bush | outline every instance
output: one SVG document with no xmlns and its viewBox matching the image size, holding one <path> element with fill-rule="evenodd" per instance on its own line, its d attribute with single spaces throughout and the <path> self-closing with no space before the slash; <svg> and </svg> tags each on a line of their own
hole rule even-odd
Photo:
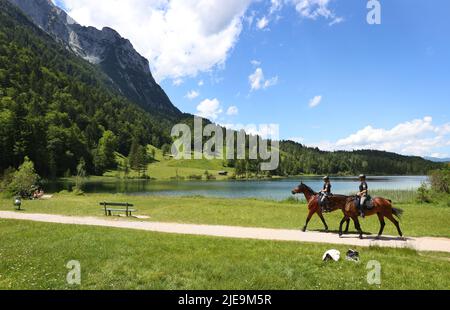
<svg viewBox="0 0 450 310">
<path fill-rule="evenodd" d="M 424 181 L 417 191 L 417 201 L 420 203 L 431 203 L 432 201 L 429 187 L 428 186 Z"/>
<path fill-rule="evenodd" d="M 9 184 L 6 191 L 12 195 L 18 195 L 23 198 L 27 198 L 31 197 L 34 191 L 38 184 L 39 180 L 39 175 L 35 171 L 34 167 L 34 163 L 27 157 L 25 157 L 24 162 L 19 168 L 13 175 L 12 180 Z"/>
<path fill-rule="evenodd" d="M 432 189 L 437 192 L 444 193 L 450 193 L 450 169 L 444 169 L 442 170 L 435 170 L 430 173 L 429 177 Z"/>
</svg>

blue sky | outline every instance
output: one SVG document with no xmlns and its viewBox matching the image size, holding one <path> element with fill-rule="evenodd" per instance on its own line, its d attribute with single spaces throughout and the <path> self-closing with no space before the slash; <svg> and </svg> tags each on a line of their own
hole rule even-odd
<svg viewBox="0 0 450 310">
<path fill-rule="evenodd" d="M 207 116 L 222 124 L 280 124 L 280 138 L 292 138 L 305 144 L 326 149 L 348 149 L 373 148 L 423 156 L 450 157 L 450 28 L 450 2 L 443 0 L 429 1 L 381 0 L 381 25 L 369 25 L 365 19 L 368 12 L 366 0 L 294 0 L 230 2 L 230 8 L 210 7 L 210 14 L 192 19 L 186 18 L 182 27 L 172 25 L 170 16 L 188 16 L 190 11 L 177 10 L 176 1 L 154 0 L 132 0 L 130 5 L 152 9 L 146 13 L 129 13 L 141 27 L 138 33 L 123 16 L 102 8 L 108 1 L 97 1 L 97 8 L 87 1 L 61 0 L 63 5 L 78 22 L 98 27 L 111 26 L 130 39 L 137 49 L 152 62 L 152 69 L 175 105 L 183 111 Z M 195 48 L 184 50 L 168 37 L 153 34 L 143 26 L 162 17 L 158 27 L 178 36 L 181 45 Z M 202 19 L 203 28 L 188 25 Z M 175 33 L 184 26 L 189 33 Z M 189 0 L 193 8 L 196 0 Z M 122 13 L 129 8 L 121 8 Z"/>
</svg>

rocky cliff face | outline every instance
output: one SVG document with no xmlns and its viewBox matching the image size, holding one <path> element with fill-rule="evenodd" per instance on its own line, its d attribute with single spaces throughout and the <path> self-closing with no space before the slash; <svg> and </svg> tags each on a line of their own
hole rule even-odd
<svg viewBox="0 0 450 310">
<path fill-rule="evenodd" d="M 75 54 L 100 67 L 111 79 L 120 92 L 127 98 L 143 107 L 146 111 L 168 114 L 175 116 L 181 115 L 180 111 L 173 105 L 167 95 L 154 79 L 151 73 L 148 61 L 135 50 L 129 40 L 123 38 L 113 29 L 106 27 L 101 30 L 91 27 L 81 26 L 62 10 L 54 5 L 51 0 L 8 0 L 19 7 L 24 13 L 30 17 L 35 24 L 72 50 Z"/>
</svg>

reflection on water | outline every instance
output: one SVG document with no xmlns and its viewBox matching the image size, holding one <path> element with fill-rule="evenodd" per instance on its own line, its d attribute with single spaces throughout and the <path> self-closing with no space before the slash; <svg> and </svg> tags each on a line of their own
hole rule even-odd
<svg viewBox="0 0 450 310">
<path fill-rule="evenodd" d="M 224 181 L 156 181 L 132 180 L 126 181 L 113 179 L 106 181 L 89 181 L 84 185 L 83 190 L 87 193 L 123 193 L 133 195 L 148 195 L 189 196 L 201 196 L 235 198 L 259 198 L 280 200 L 288 198 L 291 194 L 291 190 L 302 181 L 317 191 L 321 189 L 323 183 L 321 177 L 300 177 L 277 180 Z M 424 176 L 385 176 L 381 177 L 370 177 L 368 181 L 370 189 L 417 189 L 423 182 L 428 179 Z M 337 177 L 332 180 L 333 188 L 333 192 L 337 194 L 347 194 L 358 192 L 359 183 L 356 177 Z M 55 181 L 46 185 L 46 192 L 58 192 L 62 190 L 69 190 L 73 187 L 73 183 L 66 181 Z"/>
</svg>

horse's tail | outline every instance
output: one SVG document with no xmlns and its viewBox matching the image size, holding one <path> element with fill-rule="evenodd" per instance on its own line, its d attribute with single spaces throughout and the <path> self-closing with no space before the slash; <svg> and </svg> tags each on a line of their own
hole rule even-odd
<svg viewBox="0 0 450 310">
<path fill-rule="evenodd" d="M 392 208 L 392 212 L 396 217 L 400 219 L 402 216 L 404 212 L 405 211 L 399 208 Z"/>
</svg>

